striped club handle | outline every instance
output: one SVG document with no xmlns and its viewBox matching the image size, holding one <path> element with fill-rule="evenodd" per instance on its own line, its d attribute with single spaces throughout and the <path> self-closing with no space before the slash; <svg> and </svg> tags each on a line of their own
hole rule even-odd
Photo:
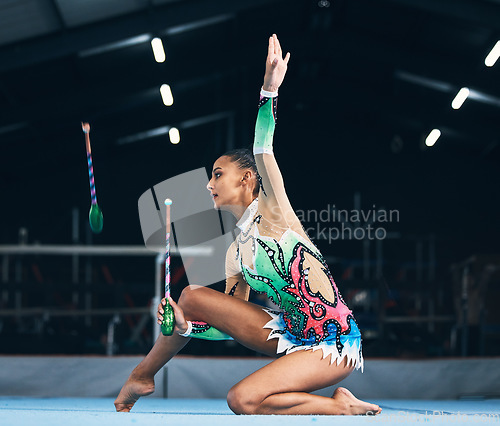
<svg viewBox="0 0 500 426">
<path fill-rule="evenodd" d="M 90 128 L 90 123 L 82 123 L 82 129 L 85 135 L 86 146 L 87 156 L 88 170 L 90 187 L 91 195 L 91 204 L 93 205 L 97 204 L 97 201 L 95 187 L 94 173 L 93 168 L 91 152 L 90 137 L 89 138 Z"/>
<path fill-rule="evenodd" d="M 165 297 L 167 301 L 170 296 L 170 207 L 172 204 L 172 200 L 166 198 L 165 202 L 166 208 L 166 241 L 165 264 Z"/>
<path fill-rule="evenodd" d="M 87 152 L 87 156 L 88 168 L 89 178 L 91 197 L 91 204 L 96 206 L 97 202 L 95 187 L 94 174 L 93 169 L 92 158 L 90 152 Z M 87 136 L 88 138 L 88 133 Z"/>
</svg>

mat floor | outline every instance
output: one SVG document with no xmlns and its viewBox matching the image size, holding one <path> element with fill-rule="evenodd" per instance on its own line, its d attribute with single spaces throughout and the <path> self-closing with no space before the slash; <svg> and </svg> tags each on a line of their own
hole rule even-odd
<svg viewBox="0 0 500 426">
<path fill-rule="evenodd" d="M 286 426 L 323 425 L 333 425 L 402 424 L 408 425 L 425 423 L 435 425 L 468 424 L 500 424 L 500 400 L 465 400 L 455 401 L 445 400 L 441 401 L 411 400 L 372 400 L 383 408 L 383 412 L 376 416 L 236 416 L 228 408 L 225 399 L 175 399 L 141 398 L 131 413 L 115 413 L 112 398 L 46 398 L 0 397 L 0 426 L 46 425 L 59 426 L 131 425 L 138 426 L 166 425 L 185 426 L 270 425 L 286 423 Z"/>
</svg>

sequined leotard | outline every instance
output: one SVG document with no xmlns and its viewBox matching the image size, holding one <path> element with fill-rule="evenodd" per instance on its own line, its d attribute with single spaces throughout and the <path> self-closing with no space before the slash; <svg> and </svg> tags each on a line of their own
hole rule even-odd
<svg viewBox="0 0 500 426">
<path fill-rule="evenodd" d="M 331 354 L 331 362 L 339 362 L 345 358 L 357 368 L 363 368 L 360 332 L 352 314 L 341 297 L 324 258 L 308 237 L 288 200 L 281 175 L 272 150 L 272 142 L 276 118 L 277 98 L 260 97 L 254 144 L 255 161 L 262 181 L 259 195 L 249 206 L 237 224 L 241 231 L 237 238 L 231 245 L 226 256 L 226 274 L 228 278 L 240 274 L 252 289 L 265 294 L 279 307 L 280 311 L 266 310 L 272 319 L 264 326 L 270 329 L 269 339 L 278 338 L 277 353 L 308 349 L 322 349 L 324 358 Z M 223 339 L 229 337 L 205 323 L 194 321 L 191 336 L 209 339 Z"/>
</svg>

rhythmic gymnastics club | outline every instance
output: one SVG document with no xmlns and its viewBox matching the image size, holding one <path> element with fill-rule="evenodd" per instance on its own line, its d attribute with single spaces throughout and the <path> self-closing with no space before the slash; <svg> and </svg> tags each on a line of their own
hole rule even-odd
<svg viewBox="0 0 500 426">
<path fill-rule="evenodd" d="M 163 335 L 168 336 L 172 335 L 174 330 L 175 322 L 175 318 L 174 314 L 173 309 L 169 302 L 170 292 L 170 221 L 170 207 L 172 204 L 172 200 L 167 198 L 164 203 L 166 207 L 166 241 L 165 264 L 165 293 L 166 305 L 164 306 L 163 321 L 162 319 L 161 330 Z"/>
<path fill-rule="evenodd" d="M 89 180 L 90 184 L 91 202 L 91 207 L 89 213 L 89 223 L 91 230 L 95 233 L 101 233 L 103 226 L 103 217 L 102 212 L 97 203 L 97 200 L 95 187 L 93 167 L 91 154 L 90 137 L 89 139 L 90 127 L 90 123 L 82 123 L 82 129 L 85 135 L 88 168 Z"/>
</svg>

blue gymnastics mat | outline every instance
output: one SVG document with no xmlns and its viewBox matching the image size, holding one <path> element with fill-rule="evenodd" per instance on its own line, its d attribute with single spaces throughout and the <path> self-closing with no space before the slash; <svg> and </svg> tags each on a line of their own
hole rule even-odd
<svg viewBox="0 0 500 426">
<path fill-rule="evenodd" d="M 138 426 L 167 425 L 184 426 L 283 425 L 289 426 L 320 425 L 350 425 L 389 424 L 420 425 L 424 423 L 433 425 L 470 424 L 500 424 L 500 400 L 464 400 L 456 401 L 444 400 L 440 401 L 410 400 L 378 400 L 369 401 L 379 404 L 384 411 L 378 416 L 237 416 L 232 413 L 223 399 L 176 399 L 142 398 L 135 406 L 131 413 L 115 413 L 112 398 L 46 398 L 0 397 L 0 426 L 7 426 L 94 426 L 98 425 L 115 426 Z"/>
</svg>

